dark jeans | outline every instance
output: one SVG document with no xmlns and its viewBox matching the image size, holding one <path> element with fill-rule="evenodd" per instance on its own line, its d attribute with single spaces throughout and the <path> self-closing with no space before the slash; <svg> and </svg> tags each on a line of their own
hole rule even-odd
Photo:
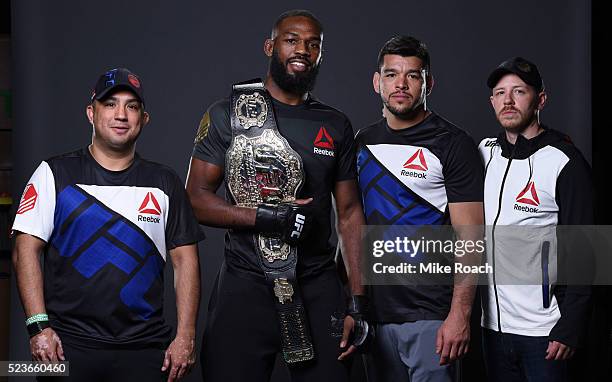
<svg viewBox="0 0 612 382">
<path fill-rule="evenodd" d="M 546 352 L 549 342 L 548 337 L 532 337 L 505 333 L 501 334 L 493 330 L 483 329 L 483 350 L 488 380 L 498 382 L 567 382 L 567 361 L 545 360 Z"/>
</svg>

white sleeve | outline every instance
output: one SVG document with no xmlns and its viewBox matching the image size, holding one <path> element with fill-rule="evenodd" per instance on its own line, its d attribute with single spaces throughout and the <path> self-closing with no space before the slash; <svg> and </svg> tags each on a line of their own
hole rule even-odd
<svg viewBox="0 0 612 382">
<path fill-rule="evenodd" d="M 485 138 L 479 143 L 478 148 L 479 152 L 484 165 L 486 166 L 491 156 L 492 152 L 491 147 L 497 145 L 496 138 Z"/>
<path fill-rule="evenodd" d="M 26 186 L 17 210 L 12 230 L 12 234 L 17 231 L 35 236 L 47 242 L 48 242 L 54 227 L 54 214 L 56 199 L 55 183 L 53 174 L 48 164 L 43 161 L 36 170 Z"/>
</svg>

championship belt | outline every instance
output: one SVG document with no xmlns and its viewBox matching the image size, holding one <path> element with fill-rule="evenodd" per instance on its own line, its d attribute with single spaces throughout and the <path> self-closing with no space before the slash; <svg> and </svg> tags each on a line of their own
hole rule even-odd
<svg viewBox="0 0 612 382">
<path fill-rule="evenodd" d="M 230 106 L 232 141 L 226 155 L 225 177 L 226 185 L 235 204 L 244 207 L 256 208 L 261 204 L 273 205 L 292 202 L 296 199 L 298 192 L 304 181 L 304 172 L 301 158 L 290 146 L 286 139 L 280 135 L 277 126 L 271 99 L 261 80 L 257 79 L 233 85 Z M 275 295 L 281 335 L 283 359 L 290 364 L 314 359 L 314 352 L 305 311 L 296 277 L 297 248 L 286 243 L 278 237 L 257 233 L 253 237 L 260 265 Z"/>
</svg>

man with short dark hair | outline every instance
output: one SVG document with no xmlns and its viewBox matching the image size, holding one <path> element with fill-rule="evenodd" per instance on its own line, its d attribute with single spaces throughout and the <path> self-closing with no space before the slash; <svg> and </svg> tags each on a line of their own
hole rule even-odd
<svg viewBox="0 0 612 382">
<path fill-rule="evenodd" d="M 13 259 L 19 291 L 26 315 L 32 356 L 35 361 L 69 361 L 69 381 L 159 381 L 166 376 L 169 381 L 180 378 L 191 370 L 195 357 L 194 337 L 200 292 L 199 268 L 196 243 L 203 238 L 181 182 L 175 172 L 167 167 L 141 158 L 135 151 L 136 142 L 150 115 L 145 111 L 142 84 L 138 76 L 123 67 L 108 71 L 99 77 L 85 114 L 93 127 L 92 142 L 88 147 L 43 161 L 31 177 L 18 208 L 13 227 L 16 238 Z M 169 253 L 175 273 L 178 324 L 175 339 L 170 343 L 170 328 L 165 322 L 163 312 L 164 268 Z M 44 272 L 40 269 L 39 258 L 44 251 Z"/>
<path fill-rule="evenodd" d="M 271 375 L 276 356 L 280 351 L 294 381 L 348 381 L 348 364 L 341 361 L 352 353 L 361 336 L 349 341 L 349 333 L 363 327 L 359 262 L 359 226 L 364 224 L 356 181 L 353 133 L 350 122 L 344 114 L 314 98 L 311 94 L 321 60 L 323 34 L 321 24 L 311 12 L 300 10 L 283 13 L 274 24 L 271 35 L 264 43 L 264 53 L 271 59 L 265 82 L 249 81 L 233 85 L 231 97 L 214 103 L 203 116 L 196 139 L 186 188 L 201 224 L 227 228 L 225 258 L 212 295 L 204 337 L 201 361 L 204 379 L 208 381 L 268 381 Z M 346 310 L 342 287 L 335 269 L 334 248 L 330 245 L 332 193 L 336 203 L 340 241 L 349 271 L 352 299 Z M 226 200 L 214 193 L 225 179 Z"/>
<path fill-rule="evenodd" d="M 484 353 L 489 379 L 496 381 L 565 381 L 567 377 L 567 360 L 583 342 L 589 312 L 590 286 L 560 285 L 558 277 L 565 266 L 556 250 L 563 247 L 554 233 L 556 225 L 593 225 L 592 184 L 589 165 L 567 136 L 540 123 L 539 114 L 545 105 L 547 97 L 541 75 L 535 64 L 521 57 L 513 57 L 500 64 L 488 77 L 487 84 L 491 91 L 490 101 L 497 119 L 503 130 L 496 138 L 483 140 L 479 147 L 485 165 L 485 219 L 488 227 L 487 254 L 496 266 L 487 288 L 483 288 L 483 314 L 482 318 Z M 585 248 L 579 248 L 578 253 L 570 253 L 570 257 L 581 256 L 580 262 L 587 262 Z M 544 227 L 553 227 L 550 233 Z M 519 232 L 530 232 L 526 236 Z"/>
<path fill-rule="evenodd" d="M 412 37 L 396 36 L 385 43 L 378 57 L 378 65 L 373 77 L 373 88 L 382 98 L 384 118 L 357 133 L 359 181 L 367 225 L 451 225 L 456 229 L 462 226 L 477 226 L 482 224 L 482 168 L 474 142 L 469 135 L 428 108 L 426 98 L 433 86 L 429 54 L 425 44 Z M 371 305 L 371 319 L 375 326 L 375 342 L 367 357 L 368 378 L 372 381 L 452 381 L 455 375 L 454 362 L 468 351 L 470 336 L 470 318 L 475 289 L 474 279 L 455 279 L 449 274 L 444 285 L 370 285 Z"/>
</svg>

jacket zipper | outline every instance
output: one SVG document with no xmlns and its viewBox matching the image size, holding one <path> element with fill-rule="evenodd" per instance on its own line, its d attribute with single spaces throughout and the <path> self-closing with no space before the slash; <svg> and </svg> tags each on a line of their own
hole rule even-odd
<svg viewBox="0 0 612 382">
<path fill-rule="evenodd" d="M 504 175 L 502 179 L 500 190 L 497 213 L 493 223 L 492 231 L 491 235 L 492 239 L 492 256 L 493 278 L 493 283 L 496 306 L 498 330 L 500 334 L 503 333 L 501 327 L 501 319 L 499 303 L 495 271 L 495 230 L 501 211 L 503 195 L 504 187 L 508 172 L 514 156 L 514 152 L 516 148 L 516 144 L 507 163 Z"/>
</svg>

